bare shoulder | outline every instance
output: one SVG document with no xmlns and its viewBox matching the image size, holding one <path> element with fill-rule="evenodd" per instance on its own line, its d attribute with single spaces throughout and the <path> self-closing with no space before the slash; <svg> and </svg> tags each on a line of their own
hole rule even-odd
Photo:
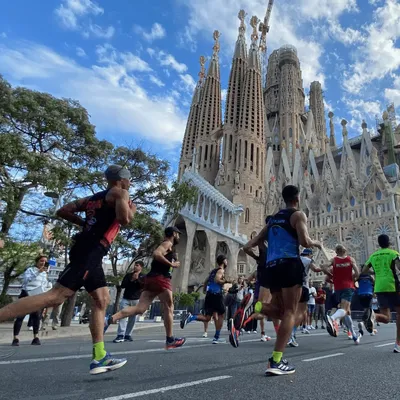
<svg viewBox="0 0 400 400">
<path fill-rule="evenodd" d="M 124 200 L 129 201 L 129 193 L 127 190 L 120 188 L 116 187 L 112 187 L 108 192 L 106 196 L 106 200 L 109 202 L 114 202 L 117 200 Z"/>
<path fill-rule="evenodd" d="M 299 223 L 307 223 L 307 217 L 305 213 L 303 211 L 297 210 L 291 215 L 290 220 L 292 226 L 294 227 Z"/>
</svg>

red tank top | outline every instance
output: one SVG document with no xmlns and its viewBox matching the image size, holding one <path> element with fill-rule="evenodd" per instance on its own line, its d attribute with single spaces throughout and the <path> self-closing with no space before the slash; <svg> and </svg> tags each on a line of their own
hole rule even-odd
<svg viewBox="0 0 400 400">
<path fill-rule="evenodd" d="M 334 257 L 333 268 L 333 277 L 334 289 L 335 291 L 347 289 L 353 289 L 355 288 L 353 280 L 352 271 L 352 265 L 351 258 L 348 256 L 344 258 L 338 257 Z"/>
</svg>

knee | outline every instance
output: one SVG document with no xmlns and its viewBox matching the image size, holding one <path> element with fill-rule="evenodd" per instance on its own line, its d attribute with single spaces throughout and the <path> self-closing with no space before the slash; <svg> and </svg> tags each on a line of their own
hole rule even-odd
<svg viewBox="0 0 400 400">
<path fill-rule="evenodd" d="M 96 307 L 102 309 L 106 309 L 108 305 L 110 302 L 110 296 L 108 290 L 103 293 L 98 295 L 94 298 L 94 302 Z"/>
<path fill-rule="evenodd" d="M 68 296 L 60 290 L 54 289 L 53 289 L 46 293 L 48 297 L 48 301 L 47 302 L 49 308 L 53 307 L 53 308 L 58 306 L 68 299 Z"/>
</svg>

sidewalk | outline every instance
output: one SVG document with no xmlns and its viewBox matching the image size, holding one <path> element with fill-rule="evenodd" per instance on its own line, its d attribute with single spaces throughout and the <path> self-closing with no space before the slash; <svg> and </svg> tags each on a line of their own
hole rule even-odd
<svg viewBox="0 0 400 400">
<path fill-rule="evenodd" d="M 90 337 L 89 324 L 79 324 L 75 322 L 72 322 L 70 327 L 59 327 L 56 331 L 52 330 L 50 323 L 46 331 L 39 331 L 39 338 L 52 339 L 71 337 L 87 336 Z M 11 343 L 13 336 L 13 323 L 0 323 L 0 344 Z M 137 322 L 134 327 L 134 331 L 138 331 L 146 329 L 164 328 L 163 322 Z M 21 330 L 19 337 L 21 341 L 27 341 L 32 340 L 33 336 L 32 331 L 28 330 L 26 323 L 24 323 Z M 118 324 L 111 325 L 107 332 L 108 333 L 116 333 Z"/>
</svg>

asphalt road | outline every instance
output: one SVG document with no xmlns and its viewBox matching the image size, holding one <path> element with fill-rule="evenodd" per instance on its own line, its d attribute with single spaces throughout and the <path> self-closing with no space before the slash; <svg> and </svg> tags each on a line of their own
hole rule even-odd
<svg viewBox="0 0 400 400">
<path fill-rule="evenodd" d="M 106 335 L 107 348 L 112 354 L 127 357 L 128 363 L 120 370 L 92 377 L 89 373 L 91 346 L 89 337 L 43 340 L 40 347 L 31 346 L 28 342 L 17 348 L 0 344 L 0 399 L 16 400 L 20 399 L 119 400 L 135 398 L 152 399 L 248 399 L 268 398 L 289 399 L 307 399 L 322 398 L 330 400 L 379 399 L 400 400 L 400 354 L 393 354 L 393 340 L 395 333 L 395 325 L 381 326 L 377 336 L 365 336 L 358 347 L 343 334 L 334 339 L 322 330 L 314 331 L 309 335 L 298 334 L 299 348 L 287 349 L 285 355 L 297 368 L 295 375 L 280 377 L 265 377 L 264 372 L 267 359 L 270 355 L 274 341 L 263 343 L 259 341 L 259 334 L 243 335 L 240 348 L 234 349 L 228 344 L 211 345 L 211 339 L 201 339 L 202 323 L 192 323 L 183 332 L 175 326 L 176 335 L 184 333 L 188 340 L 184 348 L 168 351 L 163 350 L 164 340 L 163 330 L 159 328 L 137 332 L 133 343 L 112 344 L 113 335 Z M 211 337 L 215 326 L 210 325 Z M 223 330 L 223 337 L 227 338 L 227 331 Z M 270 324 L 267 331 L 272 331 Z"/>
</svg>

